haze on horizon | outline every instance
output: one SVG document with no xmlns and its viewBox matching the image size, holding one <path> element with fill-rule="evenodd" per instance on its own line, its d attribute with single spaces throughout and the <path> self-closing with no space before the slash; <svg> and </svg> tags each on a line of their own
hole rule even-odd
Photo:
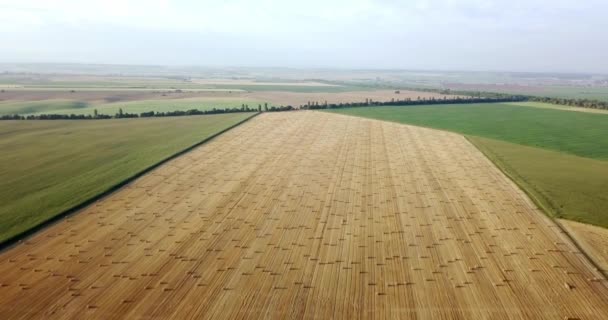
<svg viewBox="0 0 608 320">
<path fill-rule="evenodd" d="M 38 62 L 177 65 L 276 67 L 383 68 L 480 71 L 484 70 L 607 73 L 608 31 L 608 2 L 604 0 L 571 1 L 567 0 L 415 0 L 409 1 L 373 0 L 297 1 L 257 0 L 198 1 L 192 0 L 93 0 L 87 1 L 65 0 L 44 1 L 28 0 L 0 0 L 0 36 L 3 40 L 0 62 Z"/>
</svg>

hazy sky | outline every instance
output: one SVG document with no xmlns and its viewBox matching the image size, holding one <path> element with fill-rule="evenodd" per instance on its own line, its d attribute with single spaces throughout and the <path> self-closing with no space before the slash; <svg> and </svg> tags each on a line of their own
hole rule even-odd
<svg viewBox="0 0 608 320">
<path fill-rule="evenodd" d="M 480 70 L 608 72 L 608 0 L 489 0 L 314 0 L 300 1 L 278 0 L 61 0 L 0 0 L 0 62 L 62 62 L 225 66 L 263 66 Z"/>
</svg>

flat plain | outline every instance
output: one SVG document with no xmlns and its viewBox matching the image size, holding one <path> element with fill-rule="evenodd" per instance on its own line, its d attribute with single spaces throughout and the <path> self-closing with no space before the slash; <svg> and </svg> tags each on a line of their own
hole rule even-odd
<svg viewBox="0 0 608 320">
<path fill-rule="evenodd" d="M 573 220 L 608 228 L 608 216 L 605 211 L 608 206 L 608 197 L 605 191 L 608 187 L 608 140 L 603 138 L 608 135 L 608 114 L 597 114 L 533 107 L 526 103 L 520 105 L 510 104 L 489 104 L 377 107 L 337 109 L 331 111 L 339 113 L 447 130 L 464 134 L 535 198 L 540 205 L 546 209 L 547 213 L 555 217 Z"/>
<path fill-rule="evenodd" d="M 137 113 L 153 111 L 160 112 L 195 109 L 204 110 L 215 108 L 240 108 L 242 104 L 255 108 L 266 103 L 270 106 L 289 106 L 298 107 L 309 102 L 347 103 L 362 102 L 368 99 L 375 101 L 389 101 L 393 99 L 444 98 L 443 94 L 417 91 L 380 89 L 374 86 L 342 85 L 311 81 L 281 80 L 257 80 L 253 78 L 181 78 L 120 76 L 65 75 L 42 75 L 0 74 L 0 115 L 19 114 L 93 114 L 95 109 L 101 114 L 116 114 L 120 108 L 129 113 Z"/>
<path fill-rule="evenodd" d="M 442 98 L 446 95 L 429 92 L 401 91 L 397 93 L 390 90 L 357 91 L 347 92 L 301 92 L 279 91 L 220 91 L 154 92 L 148 91 L 122 92 L 102 90 L 103 91 L 87 91 L 72 93 L 68 91 L 24 91 L 4 92 L 5 101 L 0 101 L 0 115 L 7 114 L 93 114 L 95 109 L 101 114 L 115 115 L 122 108 L 124 112 L 137 113 L 153 111 L 158 112 L 197 109 L 202 110 L 232 108 L 239 108 L 244 104 L 256 109 L 259 105 L 280 106 L 285 106 L 289 105 L 297 107 L 311 102 L 324 103 L 339 103 L 362 102 L 368 99 L 375 101 L 390 101 L 394 99 Z"/>
<path fill-rule="evenodd" d="M 292 112 L 262 115 L 169 162 L 91 206 L 2 253 L 0 257 L 0 318 L 104 318 L 325 318 L 498 319 L 595 319 L 608 317 L 608 284 L 553 222 L 539 211 L 528 198 L 465 138 L 453 133 L 380 121 L 316 112 Z"/>
<path fill-rule="evenodd" d="M 574 106 L 560 105 L 548 103 L 528 101 L 529 102 L 521 102 L 507 103 L 505 104 L 526 107 L 542 108 L 547 109 L 562 110 L 566 111 L 579 112 L 593 113 L 604 114 L 608 114 L 608 110 L 578 107 Z"/>
<path fill-rule="evenodd" d="M 608 134 L 608 114 L 596 114 L 530 107 L 498 103 L 482 103 L 478 104 L 409 106 L 371 107 L 335 109 L 329 111 L 345 114 L 448 130 L 468 135 L 484 137 L 532 147 L 547 149 L 593 159 L 608 160 L 608 139 L 604 139 Z"/>
<path fill-rule="evenodd" d="M 608 187 L 608 161 L 585 158 L 540 148 L 529 147 L 498 140 L 469 136 L 468 139 L 505 171 L 546 209 L 547 213 L 557 218 L 562 218 L 608 228 L 608 215 L 605 210 L 608 206 L 608 195 L 605 191 Z"/>
<path fill-rule="evenodd" d="M 476 91 L 497 92 L 515 94 L 531 95 L 545 97 L 551 97 L 569 99 L 586 99 L 604 101 L 608 101 L 608 86 L 604 85 L 600 86 L 563 85 L 553 85 L 549 84 L 541 85 L 527 84 L 523 85 L 511 84 L 504 84 L 458 83 L 447 84 L 448 88 L 455 90 Z"/>
<path fill-rule="evenodd" d="M 17 235 L 95 196 L 152 165 L 217 133 L 250 117 L 253 113 L 230 114 L 142 119 L 85 120 L 81 121 L 63 120 L 37 121 L 4 121 L 0 122 L 0 178 L 0 242 Z"/>
</svg>

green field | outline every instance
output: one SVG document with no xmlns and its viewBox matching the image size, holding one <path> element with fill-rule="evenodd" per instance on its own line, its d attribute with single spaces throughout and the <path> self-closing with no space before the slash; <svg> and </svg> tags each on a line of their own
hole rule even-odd
<svg viewBox="0 0 608 320">
<path fill-rule="evenodd" d="M 539 148 L 529 147 L 491 139 L 469 136 L 469 140 L 473 143 L 509 175 L 533 197 L 547 211 L 558 217 L 592 224 L 608 228 L 608 172 L 608 161 L 598 160 L 580 157 Z"/>
<path fill-rule="evenodd" d="M 44 113 L 54 113 L 58 110 L 72 110 L 72 113 L 77 113 L 88 107 L 88 104 L 84 102 L 65 100 L 48 100 L 44 101 L 20 101 L 0 102 L 0 115 L 23 114 L 21 115 Z"/>
<path fill-rule="evenodd" d="M 516 106 L 507 104 L 466 104 L 464 105 L 404 106 L 400 107 L 373 107 L 338 109 L 329 111 L 383 120 L 392 121 L 448 130 L 468 135 L 473 135 L 505 141 L 528 146 L 543 148 L 589 158 L 600 159 L 608 159 L 608 114 L 598 114 Z"/>
<path fill-rule="evenodd" d="M 524 102 L 519 102 L 507 103 L 505 104 L 524 107 L 531 107 L 547 109 L 563 110 L 570 111 L 578 112 L 597 113 L 601 113 L 608 114 L 608 110 L 601 109 L 587 108 L 573 106 L 561 105 L 554 104 L 541 102 L 529 101 Z"/>
<path fill-rule="evenodd" d="M 200 141 L 253 115 L 252 113 L 230 114 L 150 119 L 133 119 L 66 121 L 0 121 L 0 173 L 0 242 L 19 234 L 82 202 L 95 196 L 150 166 Z"/>
<path fill-rule="evenodd" d="M 105 103 L 92 103 L 64 100 L 29 101 L 17 102 L 0 102 L 0 115 L 6 115 L 19 114 L 23 115 L 36 114 L 77 114 L 92 115 L 97 108 L 99 114 L 115 115 L 122 108 L 125 113 L 138 113 L 153 111 L 157 112 L 180 111 L 184 111 L 192 109 L 204 110 L 232 108 L 240 108 L 243 103 L 252 108 L 264 103 L 259 101 L 240 99 L 194 99 L 140 100 L 136 101 Z"/>
<path fill-rule="evenodd" d="M 586 99 L 593 100 L 608 101 L 608 87 L 588 87 L 566 86 L 545 86 L 536 91 L 530 92 L 510 92 L 508 93 L 521 94 L 527 94 L 544 97 L 552 97 L 570 99 Z"/>
<path fill-rule="evenodd" d="M 553 216 L 608 227 L 608 128 L 608 114 L 596 114 L 502 104 L 478 104 L 474 105 L 452 105 L 354 108 L 329 110 L 333 112 L 447 130 L 462 133 L 529 193 L 535 201 Z"/>
</svg>

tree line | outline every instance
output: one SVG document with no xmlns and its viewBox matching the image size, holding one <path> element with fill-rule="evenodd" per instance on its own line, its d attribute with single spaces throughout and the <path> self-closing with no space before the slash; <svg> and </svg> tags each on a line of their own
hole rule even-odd
<svg viewBox="0 0 608 320">
<path fill-rule="evenodd" d="M 242 104 L 240 108 L 215 108 L 204 110 L 197 109 L 168 111 L 164 112 L 153 111 L 134 113 L 123 112 L 122 107 L 115 115 L 101 114 L 95 109 L 93 115 L 75 114 L 52 114 L 22 115 L 16 114 L 0 116 L 0 120 L 85 120 L 108 119 L 135 118 L 166 117 L 201 115 L 246 112 L 279 112 L 296 110 L 300 109 L 305 110 L 331 109 L 376 106 L 398 106 L 444 104 L 496 103 L 503 102 L 533 101 L 578 107 L 608 110 L 608 102 L 588 99 L 570 99 L 532 96 L 524 95 L 512 95 L 500 93 L 474 92 L 467 92 L 470 96 L 460 97 L 462 96 L 435 98 L 417 97 L 417 99 L 406 98 L 402 99 L 393 99 L 389 101 L 374 101 L 370 98 L 360 102 L 338 103 L 311 101 L 296 108 L 290 105 L 286 106 L 270 106 L 266 103 L 253 108 L 246 104 Z"/>
<path fill-rule="evenodd" d="M 595 99 L 560 98 L 556 97 L 552 97 L 532 95 L 518 95 L 527 98 L 528 101 L 533 101 L 566 106 L 586 108 L 608 110 L 608 101 L 604 101 Z M 478 91 L 462 90 L 457 90 L 430 88 L 411 88 L 410 90 L 417 91 L 434 92 L 444 94 L 456 94 L 477 97 L 484 97 L 503 98 L 511 95 L 506 93 Z"/>
<path fill-rule="evenodd" d="M 608 101 L 603 101 L 588 99 L 568 99 L 562 98 L 542 97 L 530 96 L 528 100 L 533 101 L 554 104 L 561 105 L 586 108 L 597 109 L 608 110 Z"/>
<path fill-rule="evenodd" d="M 449 98 L 446 96 L 439 98 L 432 97 L 432 98 L 419 97 L 415 100 L 410 98 L 400 99 L 393 99 L 390 101 L 374 101 L 371 99 L 366 99 L 365 101 L 349 103 L 327 103 L 327 101 L 322 103 L 316 102 L 309 102 L 305 105 L 301 105 L 300 109 L 307 109 L 311 110 L 324 109 L 333 109 L 358 107 L 381 106 L 396 106 L 419 105 L 444 104 L 458 104 L 481 103 L 514 102 L 529 100 L 526 96 L 513 95 L 505 96 L 507 95 L 499 97 L 459 97 Z"/>
<path fill-rule="evenodd" d="M 48 114 L 26 115 L 13 114 L 11 115 L 1 115 L 0 120 L 87 120 L 110 119 L 137 118 L 167 117 L 217 114 L 246 112 L 279 112 L 296 110 L 300 109 L 305 110 L 327 109 L 372 106 L 422 105 L 429 104 L 481 103 L 486 102 L 495 102 L 522 101 L 526 99 L 518 95 L 500 98 L 491 98 L 461 97 L 449 98 L 445 97 L 441 99 L 420 97 L 415 100 L 410 98 L 402 99 L 392 99 L 391 101 L 381 102 L 370 99 L 360 102 L 330 104 L 326 101 L 322 103 L 316 102 L 310 102 L 297 108 L 290 105 L 284 106 L 270 106 L 266 102 L 263 107 L 260 103 L 257 108 L 244 104 L 239 108 L 216 108 L 204 110 L 195 109 L 168 111 L 163 112 L 157 111 L 152 111 L 137 113 L 132 113 L 124 112 L 121 107 L 115 115 L 101 114 L 95 109 L 93 114 Z"/>
<path fill-rule="evenodd" d="M 112 115 L 99 113 L 96 108 L 92 114 L 47 114 L 25 115 L 14 114 L 6 115 L 0 115 L 0 120 L 90 120 L 136 118 L 166 117 L 202 115 L 247 112 L 262 112 L 262 107 L 261 103 L 257 108 L 252 108 L 245 104 L 238 108 L 214 108 L 206 110 L 192 109 L 184 111 L 180 110 L 162 112 L 156 111 L 152 111 L 137 113 L 132 113 L 124 112 L 121 107 L 116 114 Z M 274 106 L 270 106 L 266 103 L 264 107 L 264 111 L 271 112 L 295 110 L 292 106 L 282 106 L 278 107 Z"/>
</svg>

